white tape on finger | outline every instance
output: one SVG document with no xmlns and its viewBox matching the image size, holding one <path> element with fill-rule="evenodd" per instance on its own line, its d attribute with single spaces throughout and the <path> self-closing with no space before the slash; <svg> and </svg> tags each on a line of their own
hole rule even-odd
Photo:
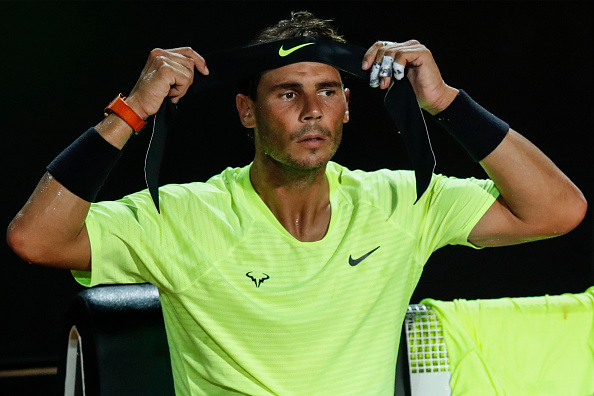
<svg viewBox="0 0 594 396">
<path fill-rule="evenodd" d="M 400 80 L 404 77 L 405 73 L 405 66 L 394 61 L 392 65 L 394 78 L 396 78 L 396 80 Z"/>
<path fill-rule="evenodd" d="M 390 77 L 392 76 L 393 68 L 394 58 L 388 55 L 385 55 L 382 60 L 381 67 L 380 66 L 379 76 L 382 77 Z"/>
<path fill-rule="evenodd" d="M 372 65 L 370 72 L 370 79 L 369 83 L 370 87 L 375 88 L 379 87 L 380 83 L 379 77 L 379 73 L 381 68 L 381 64 L 375 61 Z"/>
</svg>

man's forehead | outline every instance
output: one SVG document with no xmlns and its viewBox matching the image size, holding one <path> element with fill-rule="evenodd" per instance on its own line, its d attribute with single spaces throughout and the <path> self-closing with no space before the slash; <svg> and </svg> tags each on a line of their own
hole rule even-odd
<svg viewBox="0 0 594 396">
<path fill-rule="evenodd" d="M 262 72 L 260 82 L 269 82 L 276 83 L 280 81 L 318 80 L 322 80 L 326 81 L 335 80 L 339 82 L 342 82 L 341 74 L 337 68 L 327 64 L 319 62 L 299 62 Z"/>
</svg>

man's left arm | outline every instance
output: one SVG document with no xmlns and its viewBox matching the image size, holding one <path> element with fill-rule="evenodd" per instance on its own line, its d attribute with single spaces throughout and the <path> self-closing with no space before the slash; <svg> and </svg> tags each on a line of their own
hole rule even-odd
<svg viewBox="0 0 594 396">
<path fill-rule="evenodd" d="M 569 232 L 581 222 L 585 215 L 587 203 L 582 193 L 575 185 L 551 160 L 534 145 L 514 130 L 508 129 L 505 123 L 489 119 L 484 123 L 487 129 L 500 129 L 492 133 L 506 136 L 500 140 L 495 135 L 494 144 L 483 145 L 475 136 L 471 136 L 471 145 L 483 146 L 470 155 L 484 152 L 486 146 L 489 151 L 477 159 L 502 194 L 487 211 L 473 229 L 467 240 L 477 246 L 504 246 L 553 237 Z M 370 47 L 363 60 L 362 69 L 369 70 L 374 62 L 380 65 L 387 55 L 394 60 L 394 70 L 398 63 L 403 70 L 406 66 L 406 75 L 414 89 L 420 106 L 433 115 L 437 115 L 449 107 L 455 99 L 464 100 L 466 106 L 472 101 L 456 89 L 445 84 L 430 51 L 417 41 L 411 40 L 404 43 L 379 42 Z M 389 88 L 391 76 L 380 75 L 379 89 Z M 462 122 L 465 128 L 475 124 Z M 484 117 L 483 108 L 477 117 Z M 484 131 L 476 130 L 477 134 Z"/>
<path fill-rule="evenodd" d="M 502 194 L 485 214 L 473 229 L 468 239 L 472 243 L 478 246 L 500 246 L 520 243 L 562 235 L 570 231 L 580 223 L 585 215 L 587 204 L 583 194 L 575 185 L 551 160 L 534 145 L 514 130 L 510 130 L 506 136 L 493 152 L 479 162 Z"/>
</svg>

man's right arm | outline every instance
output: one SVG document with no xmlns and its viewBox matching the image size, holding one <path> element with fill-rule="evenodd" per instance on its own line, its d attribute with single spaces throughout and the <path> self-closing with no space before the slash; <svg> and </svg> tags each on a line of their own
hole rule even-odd
<svg viewBox="0 0 594 396">
<path fill-rule="evenodd" d="M 47 171 L 26 203 L 9 225 L 7 235 L 8 244 L 17 254 L 27 262 L 68 269 L 83 270 L 91 270 L 91 250 L 85 222 L 90 206 L 89 202 L 73 193 Z M 157 112 L 163 101 L 167 97 L 176 102 L 185 95 L 194 78 L 194 67 L 202 74 L 209 74 L 204 59 L 189 47 L 170 50 L 153 49 L 139 79 L 126 101 L 128 106 L 144 119 Z M 132 128 L 118 116 L 112 113 L 101 121 L 95 128 L 104 139 L 115 147 L 121 150 L 133 133 Z"/>
</svg>

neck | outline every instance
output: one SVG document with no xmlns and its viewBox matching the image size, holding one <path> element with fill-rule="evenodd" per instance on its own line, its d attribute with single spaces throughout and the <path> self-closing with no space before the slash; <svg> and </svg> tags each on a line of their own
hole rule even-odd
<svg viewBox="0 0 594 396">
<path fill-rule="evenodd" d="M 261 198 L 285 229 L 298 240 L 305 241 L 316 241 L 322 239 L 326 233 L 328 228 L 330 217 L 329 184 L 325 174 L 325 165 L 317 169 L 311 170 L 303 170 L 289 169 L 281 164 L 274 166 L 264 166 L 259 161 L 254 161 L 250 171 L 250 177 L 253 187 Z"/>
</svg>

